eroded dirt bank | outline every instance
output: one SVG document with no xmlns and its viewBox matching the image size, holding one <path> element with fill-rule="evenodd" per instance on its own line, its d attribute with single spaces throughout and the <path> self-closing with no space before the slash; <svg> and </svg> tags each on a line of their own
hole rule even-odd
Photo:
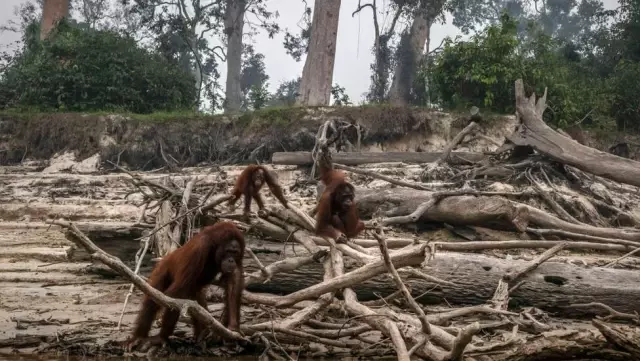
<svg viewBox="0 0 640 361">
<path fill-rule="evenodd" d="M 203 163 L 234 164 L 255 160 L 269 162 L 274 152 L 289 151 L 309 151 L 313 148 L 318 127 L 327 120 L 336 119 L 361 127 L 361 151 L 425 151 L 441 150 L 450 138 L 466 125 L 468 115 L 458 115 L 423 109 L 386 106 L 363 106 L 357 107 L 289 108 L 268 109 L 246 114 L 239 117 L 216 116 L 186 117 L 172 116 L 140 118 L 117 115 L 84 115 L 80 113 L 40 114 L 0 114 L 0 165 L 19 164 L 26 159 L 46 161 L 55 153 L 72 152 L 79 161 L 98 154 L 102 162 L 110 161 L 126 166 L 130 169 L 155 169 L 166 166 L 193 166 Z M 513 116 L 492 116 L 486 118 L 484 126 L 488 135 L 499 140 L 512 131 L 515 121 Z M 356 130 L 349 129 L 349 139 L 357 138 Z"/>
<path fill-rule="evenodd" d="M 327 120 L 338 119 L 361 127 L 361 151 L 412 151 L 421 152 L 440 151 L 453 136 L 468 123 L 468 114 L 453 114 L 418 108 L 385 106 L 287 108 L 267 109 L 232 118 L 223 115 L 211 116 L 178 116 L 164 115 L 137 117 L 117 115 L 90 115 L 79 113 L 35 114 L 12 114 L 0 113 L 0 165 L 22 164 L 26 160 L 48 161 L 53 154 L 70 152 L 80 161 L 96 156 L 99 162 L 113 161 L 131 169 L 155 169 L 169 165 L 178 167 L 193 166 L 203 163 L 233 164 L 251 161 L 270 162 L 273 152 L 312 151 L 318 127 Z M 573 129 L 568 131 L 590 146 L 605 151 L 612 145 L 622 141 L 630 142 L 630 158 L 639 159 L 639 136 L 611 133 L 598 133 Z M 511 133 L 515 124 L 515 116 L 487 115 L 482 122 L 483 133 L 501 144 L 505 135 Z M 476 144 L 475 151 L 483 151 L 495 145 L 490 140 Z M 349 131 L 351 140 L 357 137 L 355 128 Z M 458 150 L 471 150 L 464 144 Z"/>
</svg>

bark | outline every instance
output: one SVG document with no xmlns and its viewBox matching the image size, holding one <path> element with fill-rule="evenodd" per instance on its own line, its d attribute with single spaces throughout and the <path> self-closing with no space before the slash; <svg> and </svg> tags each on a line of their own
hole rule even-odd
<svg viewBox="0 0 640 361">
<path fill-rule="evenodd" d="M 531 99 L 526 97 L 522 80 L 517 80 L 515 84 L 516 92 L 516 108 L 521 121 L 519 128 L 512 134 L 507 139 L 518 146 L 529 146 L 539 152 L 567 165 L 573 166 L 586 172 L 624 183 L 640 187 L 640 162 L 635 161 L 600 151 L 581 144 L 563 135 L 546 125 L 542 119 L 542 115 L 546 107 L 546 92 L 536 103 L 534 94 Z"/>
<path fill-rule="evenodd" d="M 246 0 L 227 0 L 227 7 L 225 17 L 225 32 L 227 36 L 227 72 L 225 96 L 225 112 L 239 112 L 242 102 L 241 79 L 241 72 L 243 43 L 242 39 L 244 23 L 244 14 L 246 6 Z"/>
<path fill-rule="evenodd" d="M 607 324 L 599 320 L 595 319 L 591 321 L 596 328 L 601 332 L 608 342 L 629 353 L 634 359 L 639 360 L 640 358 L 640 331 L 636 328 L 632 328 L 625 326 Z"/>
<path fill-rule="evenodd" d="M 552 260 L 541 264 L 538 268 L 522 278 L 525 283 L 509 295 L 515 305 L 537 307 L 550 312 L 560 312 L 567 317 L 581 317 L 603 313 L 602 309 L 596 307 L 586 308 L 580 307 L 572 308 L 567 305 L 582 303 L 601 302 L 619 311 L 632 313 L 640 310 L 636 300 L 640 295 L 640 274 L 633 270 L 598 268 L 586 268 L 568 263 L 556 262 Z M 476 254 L 438 252 L 423 271 L 431 276 L 454 283 L 436 282 L 410 277 L 406 282 L 418 302 L 424 304 L 440 304 L 444 298 L 453 305 L 475 305 L 484 303 L 491 298 L 501 277 L 511 270 L 523 268 L 528 262 L 521 260 L 507 260 Z M 323 281 L 324 270 L 322 263 L 312 262 L 293 271 L 274 274 L 270 282 L 250 284 L 247 289 L 252 292 L 261 292 L 285 295 L 319 284 Z M 375 300 L 398 291 L 384 271 L 380 275 L 352 286 L 360 301 Z M 285 257 L 275 252 L 282 252 L 282 245 L 276 242 L 260 241 L 261 252 L 255 250 L 263 264 L 268 265 Z M 402 275 L 403 271 L 400 265 L 419 267 L 424 257 L 416 256 L 403 258 L 397 266 Z M 287 245 L 287 252 L 303 258 L 311 254 L 297 243 L 292 251 Z M 256 263 L 247 256 L 245 273 L 260 271 Z M 358 265 L 346 262 L 345 275 Z"/>
<path fill-rule="evenodd" d="M 171 227 L 171 225 L 165 226 L 173 217 L 173 211 L 171 201 L 167 200 L 162 202 L 156 217 L 156 226 L 153 232 L 152 238 L 155 249 L 155 254 L 161 257 L 171 252 L 179 247 L 179 243 L 174 242 L 172 239 L 173 233 Z M 166 184 L 167 180 L 163 178 L 163 184 Z"/>
<path fill-rule="evenodd" d="M 411 93 L 417 67 L 424 52 L 425 43 L 429 35 L 429 27 L 426 14 L 421 12 L 414 17 L 410 31 L 401 36 L 406 39 L 401 39 L 398 51 L 396 55 L 397 59 L 397 63 L 389 93 L 389 99 L 392 104 L 399 105 L 406 105 L 410 103 Z"/>
<path fill-rule="evenodd" d="M 427 222 L 441 222 L 460 225 L 473 225 L 510 230 L 525 230 L 528 222 L 528 212 L 524 209 L 519 209 L 508 200 L 501 197 L 475 196 L 465 195 L 463 196 L 453 196 L 445 198 L 431 207 L 421 216 L 420 221 Z M 366 189 L 358 188 L 357 193 L 357 202 L 359 210 L 362 216 L 371 215 L 381 210 L 386 211 L 386 216 L 393 217 L 410 214 L 422 204 L 430 199 L 432 192 L 397 188 L 381 189 Z"/>
<path fill-rule="evenodd" d="M 440 158 L 443 154 L 442 152 L 351 152 L 347 153 L 338 153 L 332 154 L 333 161 L 338 164 L 353 166 L 364 164 L 392 162 L 414 163 L 418 164 L 434 162 Z M 285 165 L 312 165 L 313 161 L 311 152 L 304 152 L 274 152 L 272 159 L 272 164 Z M 484 159 L 484 155 L 480 153 L 462 152 L 451 152 L 450 155 L 451 160 L 455 160 L 456 156 L 471 161 L 478 161 Z"/>
<path fill-rule="evenodd" d="M 197 41 L 197 36 L 195 33 L 195 29 L 192 29 L 192 35 L 189 40 L 193 55 L 195 59 L 195 63 L 191 70 L 193 76 L 195 80 L 195 85 L 197 97 L 197 101 L 201 101 L 202 87 L 203 80 L 202 67 L 202 60 L 200 52 L 197 47 L 198 39 Z M 198 108 L 198 104 L 194 104 L 195 108 L 196 111 Z"/>
<path fill-rule="evenodd" d="M 593 240 L 588 237 L 580 238 L 579 235 L 608 238 L 615 240 L 640 241 L 640 231 L 631 229 L 598 227 L 567 222 L 560 219 L 553 215 L 522 203 L 513 202 L 501 197 L 450 196 L 444 199 L 426 211 L 420 219 L 421 222 L 441 222 L 459 225 L 474 225 L 499 229 L 510 229 L 514 226 L 536 226 L 547 229 L 554 229 L 577 234 L 572 238 L 586 241 Z M 414 211 L 422 204 L 431 199 L 432 192 L 426 191 L 399 188 L 375 189 L 357 188 L 357 203 L 360 214 L 365 217 L 373 214 L 377 211 L 382 211 L 389 217 L 407 215 Z"/>
<path fill-rule="evenodd" d="M 315 0 L 309 46 L 309 50 L 305 62 L 299 90 L 298 104 L 312 106 L 318 106 L 329 105 L 332 86 L 332 81 L 335 59 L 338 25 L 341 0 Z"/>
<path fill-rule="evenodd" d="M 70 4 L 69 0 L 45 0 L 44 2 L 41 23 L 40 40 L 46 39 L 50 32 L 61 19 L 69 15 L 69 6 Z"/>
</svg>

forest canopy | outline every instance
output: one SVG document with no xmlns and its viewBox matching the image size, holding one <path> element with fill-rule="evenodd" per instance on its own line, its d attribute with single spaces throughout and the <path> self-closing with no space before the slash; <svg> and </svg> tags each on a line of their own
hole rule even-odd
<svg viewBox="0 0 640 361">
<path fill-rule="evenodd" d="M 640 100 L 636 95 L 640 89 L 640 0 L 621 0 L 615 9 L 605 9 L 602 0 L 437 0 L 330 2 L 305 3 L 298 30 L 285 29 L 279 24 L 278 15 L 267 0 L 239 1 L 203 0 L 187 12 L 180 11 L 181 0 L 133 0 L 121 4 L 106 0 L 70 0 L 68 17 L 45 39 L 38 38 L 43 2 L 28 0 L 19 9 L 19 18 L 2 29 L 22 33 L 21 46 L 17 52 L 4 54 L 1 72 L 0 107 L 73 111 L 118 110 L 137 113 L 180 110 L 242 112 L 277 106 L 308 105 L 349 105 L 355 102 L 348 97 L 346 89 L 334 81 L 335 44 L 341 39 L 336 19 L 322 14 L 337 13 L 346 6 L 365 22 L 370 13 L 375 31 L 372 51 L 371 84 L 363 102 L 368 104 L 391 103 L 397 105 L 465 109 L 477 105 L 483 112 L 514 113 L 513 81 L 522 78 L 528 91 L 549 91 L 547 121 L 562 128 L 577 124 L 608 129 L 635 130 L 640 129 Z M 302 74 L 282 81 L 270 92 L 270 78 L 263 54 L 256 50 L 251 40 L 259 31 L 272 36 L 284 32 L 282 47 L 295 61 L 305 61 Z M 447 38 L 438 46 L 430 40 L 430 30 L 447 18 L 469 38 Z M 227 63 L 226 84 L 220 84 L 222 63 Z M 342 16 L 339 21 L 356 21 Z M 324 6 L 321 15 L 315 6 Z"/>
</svg>

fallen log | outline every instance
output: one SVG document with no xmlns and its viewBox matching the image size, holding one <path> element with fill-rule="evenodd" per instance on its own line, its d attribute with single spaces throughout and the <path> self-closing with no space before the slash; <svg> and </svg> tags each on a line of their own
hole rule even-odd
<svg viewBox="0 0 640 361">
<path fill-rule="evenodd" d="M 435 162 L 443 156 L 444 152 L 350 152 L 348 153 L 336 153 L 332 154 L 333 161 L 342 165 L 353 166 L 364 164 L 394 162 L 413 163 L 417 164 Z M 314 161 L 311 152 L 275 152 L 272 157 L 272 164 L 281 165 L 295 165 L 299 166 L 308 165 L 312 165 Z M 453 162 L 457 156 L 469 161 L 479 161 L 485 158 L 484 154 L 469 152 L 451 152 L 449 156 Z"/>
<path fill-rule="evenodd" d="M 512 230 L 529 224 L 544 228 L 551 228 L 573 233 L 591 236 L 632 241 L 640 241 L 640 231 L 630 229 L 598 227 L 587 225 L 577 225 L 562 220 L 548 213 L 522 203 L 513 202 L 502 197 L 453 196 L 444 199 L 426 211 L 419 220 L 423 222 L 443 222 L 458 225 L 476 225 L 491 228 Z M 357 188 L 357 204 L 361 216 L 368 217 L 377 212 L 383 211 L 389 217 L 409 214 L 423 203 L 431 199 L 432 192 L 400 188 L 377 189 Z M 582 239 L 577 237 L 573 239 Z"/>
<path fill-rule="evenodd" d="M 584 268 L 571 264 L 551 261 L 542 264 L 534 271 L 523 278 L 524 284 L 510 294 L 512 306 L 533 306 L 549 312 L 557 312 L 563 317 L 587 317 L 603 313 L 602 309 L 595 306 L 590 308 L 569 308 L 570 304 L 598 302 L 603 303 L 621 312 L 631 313 L 640 311 L 640 305 L 636 302 L 640 294 L 640 274 L 636 271 L 605 268 Z M 441 304 L 444 300 L 453 305 L 475 305 L 484 303 L 491 298 L 501 277 L 510 270 L 520 268 L 526 261 L 500 259 L 477 254 L 438 252 L 423 271 L 432 276 L 449 282 L 439 283 L 411 277 L 406 282 L 417 302 L 424 304 Z M 286 295 L 322 283 L 324 272 L 322 264 L 313 262 L 289 272 L 275 274 L 268 283 L 253 283 L 246 288 L 250 291 Z M 351 288 L 356 292 L 359 301 L 375 300 L 391 294 L 397 290 L 385 273 L 365 281 L 358 283 Z M 284 258 L 282 244 L 275 242 L 262 241 L 261 246 L 262 251 L 254 249 L 263 264 L 267 265 Z M 286 248 L 287 254 L 301 257 L 311 255 L 304 247 L 296 244 Z M 246 273 L 261 271 L 254 261 L 245 257 Z M 412 257 L 402 263 L 419 266 L 421 257 Z M 345 274 L 357 267 L 354 263 L 346 262 Z"/>
<path fill-rule="evenodd" d="M 577 168 L 586 172 L 620 182 L 640 187 L 640 162 L 618 156 L 585 146 L 570 138 L 563 135 L 546 125 L 542 118 L 544 112 L 546 108 L 546 89 L 542 97 L 536 103 L 535 94 L 530 97 L 526 97 L 523 83 L 520 79 L 515 81 L 516 105 L 517 111 L 520 116 L 521 124 L 507 139 L 518 146 L 527 146 L 560 162 Z"/>
<path fill-rule="evenodd" d="M 85 234 L 94 241 L 128 240 L 138 238 L 142 236 L 144 231 L 153 228 L 153 225 L 141 223 L 123 222 L 75 222 L 74 224 Z M 43 222 L 31 222 L 27 223 L 19 222 L 1 222 L 0 229 L 39 229 L 46 230 L 53 226 Z"/>
<path fill-rule="evenodd" d="M 474 225 L 509 230 L 522 231 L 527 228 L 528 221 L 527 210 L 514 206 L 507 198 L 463 195 L 447 197 L 425 211 L 419 220 L 423 221 L 440 222 L 463 225 Z M 408 215 L 422 204 L 430 199 L 432 192 L 400 188 L 374 189 L 357 188 L 357 204 L 361 216 L 370 216 L 381 210 L 388 211 L 384 214 L 388 217 Z"/>
</svg>

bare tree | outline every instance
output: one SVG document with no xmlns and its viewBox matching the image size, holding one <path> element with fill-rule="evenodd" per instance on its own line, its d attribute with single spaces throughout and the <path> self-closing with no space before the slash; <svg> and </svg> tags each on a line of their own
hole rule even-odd
<svg viewBox="0 0 640 361">
<path fill-rule="evenodd" d="M 320 105 L 329 105 L 331 95 L 333 71 L 334 67 L 338 25 L 341 0 L 315 0 L 309 46 L 309 50 L 306 58 L 301 80 L 299 94 L 297 101 L 298 104 L 315 106 Z"/>
<path fill-rule="evenodd" d="M 394 36 L 397 23 L 406 8 L 406 3 L 401 1 L 395 2 L 390 2 L 389 6 L 394 13 L 392 19 L 390 26 L 385 30 L 381 30 L 378 18 L 378 5 L 376 0 L 374 0 L 370 3 L 363 3 L 359 1 L 357 9 L 352 13 L 352 17 L 359 13 L 365 8 L 370 7 L 372 11 L 374 28 L 374 46 L 373 50 L 374 56 L 374 62 L 371 67 L 372 71 L 370 91 L 368 95 L 369 100 L 375 102 L 384 102 L 388 86 L 389 78 L 389 72 L 391 65 L 391 56 L 390 41 Z"/>
</svg>

